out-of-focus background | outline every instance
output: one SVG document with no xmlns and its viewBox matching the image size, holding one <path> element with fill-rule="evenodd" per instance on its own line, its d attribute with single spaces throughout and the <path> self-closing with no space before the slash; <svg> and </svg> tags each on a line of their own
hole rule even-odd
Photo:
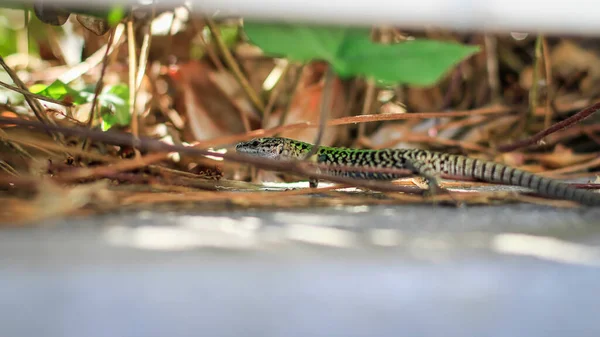
<svg viewBox="0 0 600 337">
<path fill-rule="evenodd" d="M 600 69 L 598 6 L 581 1 L 554 4 L 538 1 L 495 1 L 487 2 L 421 1 L 415 4 L 380 1 L 347 3 L 306 1 L 103 2 L 88 4 L 64 0 L 0 3 L 0 301 L 0 330 L 3 336 L 236 336 L 379 335 L 444 336 L 596 336 L 599 331 L 595 298 L 600 260 L 599 211 L 567 201 L 542 198 L 527 189 L 446 178 L 441 185 L 452 192 L 433 201 L 421 195 L 423 184 L 409 177 L 390 183 L 350 186 L 324 180 L 317 191 L 308 189 L 307 171 L 286 165 L 274 171 L 267 161 L 250 162 L 235 156 L 234 144 L 255 137 L 276 135 L 325 145 L 364 148 L 423 148 L 491 160 L 596 190 L 599 149 Z"/>
</svg>

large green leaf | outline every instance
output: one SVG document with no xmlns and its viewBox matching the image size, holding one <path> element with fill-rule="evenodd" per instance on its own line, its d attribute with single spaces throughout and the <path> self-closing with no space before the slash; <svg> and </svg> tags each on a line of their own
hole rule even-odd
<svg viewBox="0 0 600 337">
<path fill-rule="evenodd" d="M 453 66 L 461 60 L 478 51 L 477 47 L 433 40 L 415 40 L 389 45 L 378 44 L 372 43 L 367 37 L 363 39 L 348 39 L 342 54 L 345 67 L 337 71 L 344 71 L 341 75 L 351 76 L 360 75 L 371 77 L 384 82 L 391 82 L 406 83 L 416 85 L 430 85 L 436 82 Z"/>
<path fill-rule="evenodd" d="M 325 60 L 332 63 L 338 59 L 338 52 L 344 41 L 345 37 L 348 32 L 348 28 L 323 26 L 310 26 L 270 23 L 257 23 L 245 21 L 244 26 L 244 30 L 252 42 L 258 46 L 266 53 L 279 56 L 286 57 L 295 61 L 306 62 L 313 60 L 320 59 Z M 368 34 L 368 30 L 362 29 L 365 34 Z"/>
<path fill-rule="evenodd" d="M 306 62 L 314 60 L 323 60 L 328 61 L 339 76 L 345 78 L 356 76 L 373 78 L 380 83 L 393 84 L 430 85 L 436 82 L 454 65 L 474 52 L 478 51 L 478 47 L 432 40 L 416 40 L 393 44 L 381 44 L 370 41 L 369 29 L 283 24 L 264 24 L 245 22 L 244 27 L 249 38 L 267 54 L 283 56 L 295 61 Z"/>
</svg>

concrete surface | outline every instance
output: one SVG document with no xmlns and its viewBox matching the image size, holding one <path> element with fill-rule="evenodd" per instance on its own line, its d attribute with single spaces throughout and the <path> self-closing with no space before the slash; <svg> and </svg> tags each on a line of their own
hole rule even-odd
<svg viewBox="0 0 600 337">
<path fill-rule="evenodd" d="M 343 336 L 599 336 L 600 332 L 598 296 L 600 280 L 600 210 L 561 210 L 530 205 L 457 208 L 424 206 L 354 207 L 285 211 L 245 211 L 186 214 L 142 212 L 109 215 L 90 219 L 68 219 L 41 228 L 2 230 L 0 236 L 0 336 Z"/>
</svg>

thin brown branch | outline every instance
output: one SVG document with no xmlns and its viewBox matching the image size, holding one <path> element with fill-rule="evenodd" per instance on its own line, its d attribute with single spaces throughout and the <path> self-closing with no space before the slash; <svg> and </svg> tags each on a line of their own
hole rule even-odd
<svg viewBox="0 0 600 337">
<path fill-rule="evenodd" d="M 26 101 L 32 110 L 38 120 L 43 123 L 49 123 L 53 124 L 55 123 L 44 114 L 44 109 L 38 100 L 29 95 L 24 95 Z M 29 92 L 26 86 L 21 80 L 18 76 L 5 62 L 2 56 L 0 56 L 0 65 L 6 72 L 11 78 L 16 85 L 25 92 Z"/>
<path fill-rule="evenodd" d="M 106 176 L 108 175 L 136 169 L 147 166 L 147 165 L 162 161 L 168 158 L 168 154 L 162 153 L 153 153 L 155 154 L 150 154 L 144 157 L 136 158 L 128 160 L 122 160 L 107 166 L 100 166 L 92 168 L 85 168 L 74 170 L 66 174 L 59 175 L 57 179 L 64 182 L 70 182 L 82 179 L 91 178 L 97 176 Z"/>
<path fill-rule="evenodd" d="M 476 115 L 497 115 L 510 113 L 512 109 L 506 106 L 500 105 L 496 105 L 494 106 L 470 110 L 447 112 L 431 112 L 409 113 L 380 114 L 366 115 L 339 118 L 328 122 L 327 126 L 333 126 L 351 124 L 369 122 L 389 121 L 394 120 L 419 119 L 442 118 L 462 117 Z M 315 127 L 312 124 L 311 127 Z"/>
<path fill-rule="evenodd" d="M 102 66 L 99 78 L 96 84 L 94 95 L 92 102 L 90 114 L 89 118 L 87 122 L 87 127 L 91 128 L 95 119 L 96 113 L 96 108 L 98 101 L 98 97 L 103 87 L 103 81 L 107 66 L 108 66 L 108 56 L 111 49 L 111 45 L 113 44 L 115 35 L 115 30 L 113 29 L 109 34 L 109 38 L 107 43 L 105 52 L 104 56 L 102 60 Z M 84 138 L 82 148 L 85 152 L 88 149 L 89 143 L 87 139 Z"/>
<path fill-rule="evenodd" d="M 499 72 L 497 52 L 497 38 L 489 34 L 484 34 L 484 40 L 486 56 L 486 66 L 491 97 L 491 100 L 494 104 L 500 102 L 501 98 L 501 90 L 499 78 L 500 78 Z"/>
<path fill-rule="evenodd" d="M 513 151 L 517 149 L 524 148 L 537 143 L 545 137 L 557 131 L 570 127 L 570 126 L 583 120 L 591 115 L 600 109 L 600 101 L 578 112 L 574 115 L 562 121 L 555 124 L 550 127 L 539 132 L 531 137 L 515 143 L 500 146 L 496 149 L 500 152 L 508 152 Z"/>
<path fill-rule="evenodd" d="M 25 96 L 29 96 L 33 98 L 53 103 L 68 107 L 72 107 L 73 103 L 58 100 L 48 97 L 30 92 L 30 91 L 19 88 L 5 83 L 1 81 L 0 82 L 0 86 L 2 86 L 10 90 L 12 90 L 21 94 Z"/>
</svg>

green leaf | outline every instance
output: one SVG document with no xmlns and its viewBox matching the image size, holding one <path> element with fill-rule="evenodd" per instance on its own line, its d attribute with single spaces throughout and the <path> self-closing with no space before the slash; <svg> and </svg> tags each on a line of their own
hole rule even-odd
<svg viewBox="0 0 600 337">
<path fill-rule="evenodd" d="M 278 56 L 286 57 L 294 61 L 307 62 L 318 59 L 325 60 L 333 64 L 338 60 L 338 52 L 344 42 L 347 33 L 352 30 L 357 30 L 340 27 L 324 26 L 313 26 L 271 23 L 257 23 L 246 21 L 244 23 L 244 29 L 251 42 L 260 47 L 265 53 Z M 368 29 L 359 29 L 358 31 L 368 35 Z"/>
<path fill-rule="evenodd" d="M 232 46 L 236 43 L 238 39 L 239 29 L 238 25 L 226 26 L 223 25 L 219 27 L 220 33 L 223 40 L 227 46 Z"/>
<path fill-rule="evenodd" d="M 8 28 L 10 25 L 6 16 L 0 15 L 0 55 L 7 56 L 13 54 L 17 52 L 17 33 L 15 30 Z"/>
<path fill-rule="evenodd" d="M 131 118 L 129 111 L 129 87 L 123 83 L 111 86 L 104 87 L 97 100 L 100 107 L 100 115 L 102 119 L 102 129 L 105 131 L 114 126 L 126 126 L 130 124 Z M 95 86 L 89 86 L 79 91 L 72 88 L 62 82 L 57 80 L 48 86 L 40 84 L 35 84 L 30 87 L 30 91 L 48 97 L 60 100 L 71 97 L 73 103 L 77 104 L 90 103 L 94 100 Z"/>
<path fill-rule="evenodd" d="M 340 72 L 340 76 L 345 77 L 360 75 L 373 78 L 384 83 L 406 83 L 414 85 L 431 85 L 435 83 L 453 66 L 468 56 L 478 51 L 478 47 L 461 45 L 462 44 L 431 40 L 414 40 L 390 45 L 376 44 L 366 39 L 348 39 L 342 51 L 343 59 L 343 66 L 335 69 Z"/>
<path fill-rule="evenodd" d="M 31 86 L 29 90 L 33 93 L 39 94 L 44 96 L 58 100 L 68 99 L 72 102 L 76 104 L 81 104 L 87 102 L 86 98 L 80 94 L 80 92 L 70 87 L 66 84 L 59 80 L 57 80 L 48 86 L 38 84 Z"/>
<path fill-rule="evenodd" d="M 108 24 L 112 27 L 116 26 L 125 16 L 126 13 L 124 8 L 121 6 L 113 6 L 108 13 L 107 18 Z"/>
<path fill-rule="evenodd" d="M 219 33 L 222 39 L 227 47 L 233 47 L 238 40 L 239 34 L 239 25 L 230 25 L 220 24 L 218 27 Z M 205 26 L 202 33 L 207 42 L 211 42 L 213 38 L 208 27 L 209 26 Z"/>
<path fill-rule="evenodd" d="M 102 129 L 105 131 L 114 126 L 126 126 L 130 124 L 131 120 L 131 116 L 129 112 L 130 97 L 129 96 L 129 89 L 127 85 L 120 84 L 104 88 L 98 98 L 101 108 L 100 113 L 102 120 Z"/>
<path fill-rule="evenodd" d="M 431 85 L 438 81 L 451 67 L 479 49 L 475 46 L 467 46 L 455 43 L 430 40 L 418 40 L 392 44 L 381 44 L 370 41 L 369 29 L 283 24 L 261 24 L 245 21 L 244 27 L 249 39 L 268 54 L 287 57 L 293 61 L 308 62 L 314 60 L 323 60 L 328 61 L 339 76 L 345 78 L 356 76 L 361 76 L 375 79 L 380 84 L 396 84 Z"/>
</svg>

